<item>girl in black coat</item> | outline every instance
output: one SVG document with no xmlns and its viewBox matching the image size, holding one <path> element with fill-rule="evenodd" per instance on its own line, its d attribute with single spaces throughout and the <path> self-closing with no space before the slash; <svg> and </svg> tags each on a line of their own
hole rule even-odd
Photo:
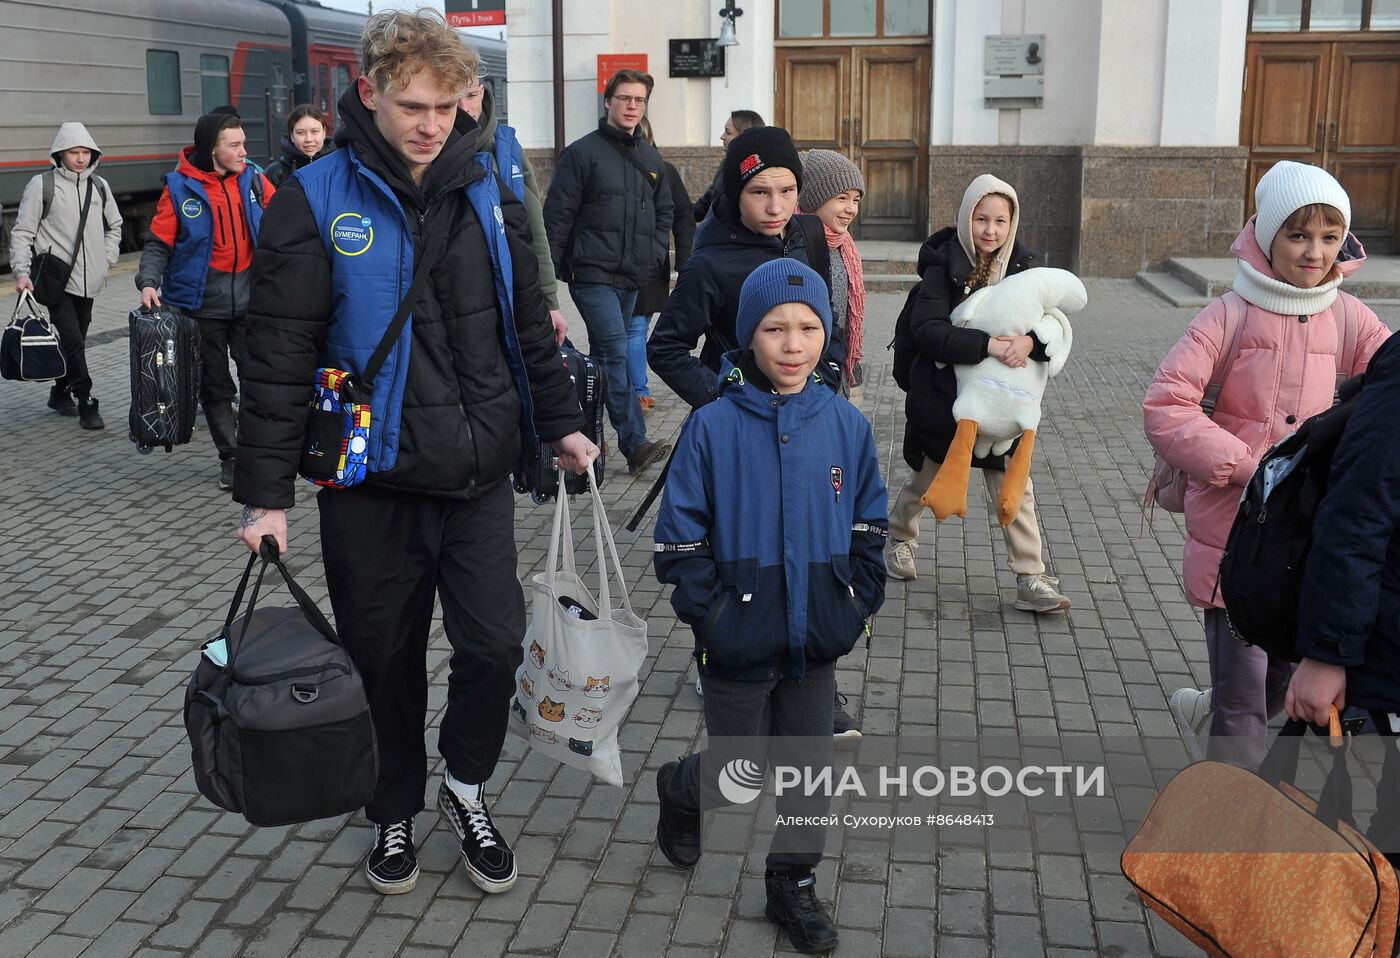
<svg viewBox="0 0 1400 958">
<path fill-rule="evenodd" d="M 952 407 L 958 391 L 953 365 L 979 363 L 990 355 L 1012 367 L 1046 359 L 1043 346 L 1031 336 L 993 338 L 978 329 L 954 326 L 950 317 L 958 305 L 973 291 L 1031 267 L 1036 257 L 1016 240 L 1020 204 L 1012 186 L 985 173 L 971 182 L 963 197 L 957 226 L 945 228 L 930 236 L 921 249 L 917 268 L 922 279 L 910 313 L 910 332 L 916 351 L 909 375 L 903 452 L 912 472 L 891 509 L 886 564 L 890 577 L 910 580 L 917 576 L 914 555 L 923 507 L 919 501 L 943 462 L 956 430 Z M 1045 612 L 1069 608 L 1069 602 L 1058 590 L 1058 580 L 1046 575 L 1033 492 L 1029 482 L 1019 515 L 1004 531 L 1010 566 L 1018 578 L 1016 609 Z M 972 461 L 982 471 L 989 495 L 995 498 L 1005 469 L 1004 456 L 990 456 Z"/>
<path fill-rule="evenodd" d="M 293 173 L 317 159 L 334 150 L 333 144 L 327 142 L 327 130 L 324 116 L 318 108 L 308 104 L 303 104 L 294 108 L 288 117 L 284 133 L 281 138 L 281 156 L 264 170 L 264 174 L 274 186 L 280 188 Z"/>
</svg>

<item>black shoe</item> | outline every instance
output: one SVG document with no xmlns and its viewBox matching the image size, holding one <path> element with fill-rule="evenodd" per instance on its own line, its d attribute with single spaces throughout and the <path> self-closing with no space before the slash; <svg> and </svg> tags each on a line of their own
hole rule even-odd
<svg viewBox="0 0 1400 958">
<path fill-rule="evenodd" d="M 61 415 L 66 416 L 78 416 L 78 410 L 73 398 L 66 387 L 60 387 L 56 385 L 51 388 L 47 405 Z"/>
<path fill-rule="evenodd" d="M 701 816 L 697 811 L 686 809 L 672 797 L 672 783 L 681 770 L 681 762 L 672 761 L 662 765 L 658 770 L 656 778 L 656 787 L 660 804 L 656 835 L 658 847 L 670 863 L 679 868 L 686 869 L 694 868 L 701 856 Z"/>
<path fill-rule="evenodd" d="M 221 460 L 220 471 L 220 477 L 218 483 L 218 488 L 224 491 L 228 491 L 233 488 L 235 473 L 235 467 L 236 460 L 232 459 Z"/>
<path fill-rule="evenodd" d="M 80 428 L 87 430 L 101 430 L 105 428 L 105 424 L 99 413 L 99 401 L 94 399 L 80 397 L 77 402 L 77 409 L 80 420 Z"/>
<path fill-rule="evenodd" d="M 671 447 L 669 443 L 659 443 L 649 440 L 640 444 L 627 459 L 629 474 L 635 475 L 643 471 L 651 465 L 665 458 L 670 451 Z"/>
<path fill-rule="evenodd" d="M 786 931 L 794 949 L 802 953 L 824 953 L 836 948 L 839 938 L 838 931 L 824 907 L 815 894 L 815 875 L 811 868 L 797 867 L 785 872 L 766 871 L 765 884 L 767 896 L 765 915 Z"/>
<path fill-rule="evenodd" d="M 501 893 L 510 889 L 516 881 L 517 871 L 515 856 L 507 841 L 496 828 L 483 801 L 480 805 L 473 807 L 463 803 L 444 781 L 440 787 L 438 798 L 438 808 L 460 841 L 460 852 L 469 877 L 479 888 L 488 893 Z"/>
<path fill-rule="evenodd" d="M 376 841 L 366 860 L 366 874 L 371 885 L 379 892 L 386 895 L 407 893 L 414 889 L 419 873 L 413 841 L 414 821 L 410 819 L 388 825 L 376 825 Z"/>
<path fill-rule="evenodd" d="M 848 701 L 846 696 L 836 691 L 833 712 L 833 738 L 838 739 L 859 739 L 862 734 L 858 725 L 844 708 Z"/>
</svg>

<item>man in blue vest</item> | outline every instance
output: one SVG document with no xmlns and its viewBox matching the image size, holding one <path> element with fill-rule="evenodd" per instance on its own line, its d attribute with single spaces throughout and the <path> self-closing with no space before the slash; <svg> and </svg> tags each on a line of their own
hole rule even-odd
<svg viewBox="0 0 1400 958">
<path fill-rule="evenodd" d="M 558 343 L 562 345 L 567 335 L 567 322 L 560 309 L 558 298 L 558 287 L 543 217 L 543 202 L 533 167 L 521 146 L 514 128 L 500 121 L 495 112 L 492 90 L 478 77 L 459 104 L 480 126 L 480 150 L 489 155 L 497 173 L 526 208 L 533 247 L 539 267 L 541 291 L 547 302 Z"/>
<path fill-rule="evenodd" d="M 185 147 L 176 169 L 169 173 L 153 219 L 135 280 L 144 307 L 155 310 L 165 302 L 197 320 L 200 328 L 200 401 L 221 462 L 219 489 L 232 488 L 236 439 L 233 406 L 238 389 L 229 371 L 230 353 L 242 372 L 243 321 L 249 305 L 249 276 L 263 209 L 276 190 L 257 168 L 247 163 L 246 136 L 239 117 L 232 107 L 222 107 L 198 118 L 192 146 Z"/>
<path fill-rule="evenodd" d="M 370 884 L 385 895 L 411 891 L 418 877 L 413 820 L 423 809 L 428 770 L 423 730 L 427 707 L 427 646 L 436 597 L 441 600 L 445 635 L 452 649 L 446 709 L 437 744 L 447 766 L 436 804 L 457 837 L 468 877 L 486 892 L 505 892 L 516 880 L 515 854 L 490 817 L 484 792 L 502 749 L 525 628 L 524 598 L 515 572 L 514 497 L 508 478 L 521 451 L 522 433 L 552 442 L 562 465 L 581 474 L 599 450 L 580 432 L 582 417 L 573 387 L 561 362 L 539 282 L 524 207 L 479 158 L 479 129 L 457 103 L 479 64 L 441 14 L 388 11 L 368 19 L 362 40 L 363 75 L 338 102 L 337 151 L 293 174 L 264 220 L 254 274 L 234 498 L 245 505 L 239 536 L 253 550 L 270 534 L 286 552 L 287 521 L 306 432 L 308 400 L 318 367 L 336 368 L 360 379 L 402 301 L 412 310 L 367 391 L 371 410 L 365 481 L 349 488 L 325 488 L 318 497 L 322 557 L 340 638 L 361 672 L 376 731 L 380 765 L 378 788 L 365 810 L 377 833 L 365 866 Z M 419 254 L 428 255 L 426 281 L 418 291 L 413 280 Z"/>
</svg>

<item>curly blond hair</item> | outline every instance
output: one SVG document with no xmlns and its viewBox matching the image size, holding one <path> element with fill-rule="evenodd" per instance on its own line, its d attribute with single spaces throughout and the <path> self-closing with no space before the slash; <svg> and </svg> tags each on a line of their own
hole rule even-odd
<svg viewBox="0 0 1400 958">
<path fill-rule="evenodd" d="M 367 20 L 362 34 L 360 57 L 363 72 L 379 92 L 406 88 L 419 70 L 428 68 L 442 86 L 460 97 L 478 73 L 479 58 L 476 52 L 464 43 L 457 31 L 448 25 L 439 11 L 421 6 L 416 12 L 393 10 L 376 13 Z"/>
</svg>

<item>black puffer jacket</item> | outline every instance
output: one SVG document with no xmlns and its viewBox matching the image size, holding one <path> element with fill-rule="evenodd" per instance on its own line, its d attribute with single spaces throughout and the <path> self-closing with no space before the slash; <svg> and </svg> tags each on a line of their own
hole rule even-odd
<svg viewBox="0 0 1400 958">
<path fill-rule="evenodd" d="M 281 188 L 294 172 L 334 151 L 334 143 L 328 140 L 314 157 L 309 157 L 296 146 L 284 133 L 281 138 L 281 153 L 278 159 L 268 165 L 264 170 L 264 174 L 275 187 Z"/>
<path fill-rule="evenodd" d="M 759 235 L 743 225 L 726 197 L 721 194 L 705 221 L 698 227 L 692 255 L 679 277 L 648 341 L 648 363 L 653 370 L 694 409 L 707 404 L 719 394 L 718 374 L 723 354 L 744 344 L 736 343 L 736 320 L 741 287 L 748 276 L 758 265 L 788 255 L 814 268 L 830 284 L 830 253 L 823 244 L 812 256 L 800 221 L 807 220 L 813 236 L 824 236 L 817 217 L 795 215 L 784 237 Z M 698 360 L 692 353 L 703 334 L 705 342 Z M 845 357 L 829 349 L 828 356 L 840 363 Z"/>
<path fill-rule="evenodd" d="M 987 357 L 990 335 L 980 330 L 957 327 L 949 320 L 952 312 L 966 297 L 965 286 L 972 267 L 953 227 L 945 227 L 928 238 L 921 248 L 917 266 L 921 281 L 910 317 L 910 330 L 917 352 L 911 367 L 906 406 L 907 419 L 903 446 L 904 460 L 913 470 L 921 469 L 926 455 L 940 462 L 945 458 L 957 427 L 951 410 L 958 391 L 953 365 L 978 363 Z M 1035 255 L 1018 242 L 1014 244 L 1007 274 L 1018 273 L 1033 266 Z M 1002 455 L 973 460 L 975 467 L 1004 470 L 1006 464 Z M 1037 343 L 1031 354 L 1031 360 L 1047 361 L 1042 344 Z"/>
<path fill-rule="evenodd" d="M 544 207 L 544 218 L 557 277 L 562 282 L 595 283 L 628 290 L 641 288 L 668 253 L 674 208 L 660 153 L 635 131 L 631 136 L 599 119 L 598 129 L 576 141 L 563 151 L 552 177 Z M 650 180 L 627 158 L 629 154 L 648 170 Z"/>
<path fill-rule="evenodd" d="M 418 187 L 400 157 L 384 140 L 352 89 L 340 102 L 339 146 L 353 143 L 357 157 L 391 186 L 414 225 L 413 243 L 419 245 L 418 217 L 445 218 L 449 236 L 440 259 L 431 266 L 427 288 L 413 307 L 411 355 L 404 396 L 397 460 L 392 470 L 370 476 L 364 488 L 392 495 L 474 497 L 509 474 L 518 460 L 520 399 L 510 373 L 502 338 L 503 324 L 491 277 L 485 234 L 464 193 L 466 184 L 487 174 L 474 159 L 478 135 L 475 122 L 459 110 L 454 131 Z M 264 217 L 253 272 L 253 296 L 247 323 L 247 357 L 243 369 L 235 499 L 251 506 L 290 508 L 311 385 L 333 315 L 330 283 L 332 266 L 300 182 L 293 177 Z M 535 404 L 535 423 L 542 439 L 555 440 L 581 428 L 582 418 L 573 387 L 559 359 L 551 324 L 539 287 L 525 210 L 503 183 L 500 188 L 509 251 L 514 265 L 515 325 Z"/>
<path fill-rule="evenodd" d="M 1392 336 L 1372 357 L 1362 390 L 1334 456 L 1328 491 L 1313 520 L 1314 537 L 1304 570 L 1296 649 L 1302 656 L 1346 668 L 1345 703 L 1379 711 L 1400 711 L 1400 337 Z"/>
<path fill-rule="evenodd" d="M 675 269 L 678 274 L 684 267 L 692 251 L 696 227 L 689 197 L 680 174 L 671 163 L 663 161 L 674 204 L 674 215 L 672 229 L 675 245 Z M 669 252 L 650 279 L 640 288 L 633 315 L 649 316 L 663 310 L 670 291 L 671 261 Z"/>
</svg>

